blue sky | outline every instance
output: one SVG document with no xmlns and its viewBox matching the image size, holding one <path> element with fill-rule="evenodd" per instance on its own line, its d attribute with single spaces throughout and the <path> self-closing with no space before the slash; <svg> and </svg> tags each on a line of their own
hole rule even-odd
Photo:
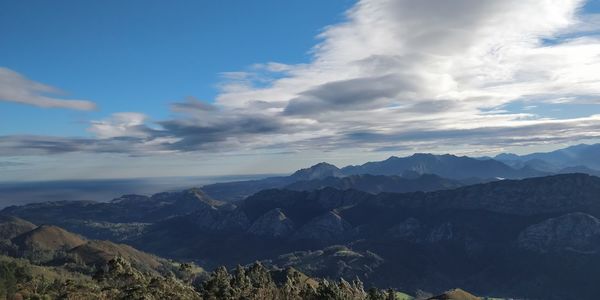
<svg viewBox="0 0 600 300">
<path fill-rule="evenodd" d="M 521 153 L 549 150 L 584 142 L 598 142 L 600 133 L 600 0 L 539 1 L 535 0 L 423 0 L 183 1 L 0 1 L 0 180 L 11 180 L 212 175 L 288 172 L 323 160 L 342 165 L 420 152 L 490 155 L 507 151 Z"/>
<path fill-rule="evenodd" d="M 121 111 L 141 111 L 155 118 L 165 118 L 168 114 L 168 104 L 190 95 L 210 102 L 216 97 L 220 72 L 241 70 L 257 62 L 278 61 L 294 64 L 309 61 L 309 49 L 317 43 L 315 37 L 326 25 L 339 22 L 352 1 L 346 0 L 319 1 L 315 0 L 269 1 L 174 1 L 166 5 L 164 1 L 0 1 L 0 65 L 16 71 L 36 81 L 58 87 L 71 97 L 88 99 L 98 103 L 99 111 L 83 113 L 57 109 L 50 111 L 23 105 L 0 102 L 0 134 L 86 135 L 85 127 L 77 123 Z"/>
</svg>

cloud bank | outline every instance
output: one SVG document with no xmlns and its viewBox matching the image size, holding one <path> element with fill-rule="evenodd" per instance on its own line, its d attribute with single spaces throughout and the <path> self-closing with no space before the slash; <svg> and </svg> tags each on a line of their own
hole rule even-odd
<svg viewBox="0 0 600 300">
<path fill-rule="evenodd" d="M 319 36 L 319 42 L 311 51 L 313 59 L 307 64 L 289 65 L 278 62 L 259 63 L 241 71 L 224 73 L 221 92 L 212 104 L 192 98 L 171 105 L 172 119 L 152 120 L 140 113 L 120 113 L 91 124 L 90 130 L 96 137 L 87 139 L 31 137 L 0 137 L 0 149 L 5 152 L 26 148 L 33 152 L 82 151 L 115 152 L 138 154 L 202 151 L 238 151 L 262 149 L 301 151 L 306 149 L 380 151 L 407 149 L 435 151 L 450 145 L 464 145 L 464 149 L 540 144 L 554 142 L 567 142 L 600 137 L 600 111 L 590 111 L 578 118 L 555 118 L 530 109 L 548 104 L 568 106 L 575 103 L 600 105 L 600 17 L 582 13 L 583 0 L 467 0 L 445 1 L 423 0 L 361 0 L 346 12 L 346 21 L 325 28 Z M 17 91 L 0 97 L 42 106 L 63 105 L 81 109 L 94 108 L 84 102 L 48 99 L 37 94 L 51 90 L 4 70 L 0 82 L 0 91 L 7 88 L 7 78 L 17 77 Z M 521 111 L 506 108 L 513 102 L 526 103 Z"/>
</svg>

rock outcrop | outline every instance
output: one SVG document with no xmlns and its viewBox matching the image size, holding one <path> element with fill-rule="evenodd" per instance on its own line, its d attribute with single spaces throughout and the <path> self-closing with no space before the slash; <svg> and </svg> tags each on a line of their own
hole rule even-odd
<svg viewBox="0 0 600 300">
<path fill-rule="evenodd" d="M 299 229 L 294 236 L 295 239 L 304 239 L 324 241 L 340 240 L 344 238 L 347 232 L 351 230 L 352 226 L 334 211 L 330 211 L 325 214 L 315 218 L 310 221 Z"/>
<path fill-rule="evenodd" d="M 247 232 L 259 236 L 275 238 L 285 237 L 292 233 L 294 229 L 294 222 L 285 215 L 281 209 L 277 208 L 266 213 L 254 222 Z"/>
<path fill-rule="evenodd" d="M 391 228 L 387 232 L 391 238 L 402 240 L 411 241 L 416 241 L 419 237 L 422 227 L 421 223 L 415 218 L 411 217 L 396 225 Z"/>
<path fill-rule="evenodd" d="M 583 253 L 598 253 L 600 250 L 600 220 L 590 215 L 583 213 L 571 213 L 556 218 L 552 218 L 526 228 L 518 237 L 518 245 L 522 248 L 542 253 L 566 251 L 573 251 Z"/>
</svg>

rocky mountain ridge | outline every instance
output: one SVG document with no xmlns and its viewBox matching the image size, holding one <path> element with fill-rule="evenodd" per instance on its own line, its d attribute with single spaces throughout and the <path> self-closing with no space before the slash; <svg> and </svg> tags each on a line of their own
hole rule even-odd
<svg viewBox="0 0 600 300">
<path fill-rule="evenodd" d="M 553 267 L 566 272 L 568 266 L 558 262 L 575 260 L 581 262 L 576 272 L 570 275 L 582 281 L 600 261 L 596 251 L 595 218 L 600 217 L 600 178 L 583 174 L 566 174 L 519 180 L 504 180 L 432 192 L 393 193 L 374 194 L 350 189 L 340 190 L 329 187 L 313 191 L 263 190 L 234 205 L 208 201 L 197 191 L 167 194 L 168 196 L 142 198 L 130 196 L 109 203 L 69 202 L 38 204 L 7 208 L 3 211 L 23 218 L 45 216 L 47 223 L 58 225 L 65 224 L 84 232 L 86 228 L 72 225 L 87 222 L 119 224 L 146 220 L 145 228 L 123 241 L 145 251 L 177 259 L 192 260 L 210 268 L 221 264 L 230 265 L 268 259 L 299 251 L 309 253 L 335 245 L 347 247 L 350 252 L 324 252 L 308 270 L 316 274 L 327 274 L 335 262 L 344 265 L 344 274 L 356 274 L 364 280 L 382 286 L 400 284 L 409 291 L 418 288 L 441 290 L 459 286 L 484 294 L 516 295 L 547 298 L 546 289 L 552 290 L 552 281 L 560 279 L 547 270 L 549 261 L 553 261 Z M 515 274 L 539 276 L 540 290 L 528 290 L 523 287 L 509 285 Z M 368 270 L 351 262 L 345 254 L 358 253 L 364 257 L 367 251 L 382 259 Z M 189 203 L 191 199 L 195 209 L 186 213 L 171 207 L 172 203 Z M 163 218 L 156 218 L 157 207 L 174 214 Z M 308 256 L 298 255 L 297 265 L 307 263 Z M 495 287 L 502 286 L 500 290 L 486 289 L 485 281 Z M 582 295 L 595 290 L 581 289 Z M 175 194 L 185 200 L 173 199 Z M 572 288 L 582 288 L 575 282 Z M 245 251 L 238 251 L 241 244 Z"/>
<path fill-rule="evenodd" d="M 236 202 L 265 189 L 284 188 L 299 190 L 312 190 L 327 187 L 334 187 L 340 189 L 355 189 L 373 193 L 388 192 L 434 191 L 502 179 L 519 179 L 569 173 L 584 173 L 592 175 L 600 175 L 599 169 L 591 159 L 583 159 L 557 164 L 555 160 L 544 160 L 548 155 L 519 156 L 512 154 L 500 154 L 493 158 L 488 157 L 476 158 L 448 154 L 438 155 L 427 153 L 417 153 L 410 156 L 402 157 L 392 156 L 385 160 L 338 168 L 334 165 L 323 162 L 308 168 L 299 170 L 288 176 L 271 177 L 257 180 L 239 181 L 211 184 L 201 187 L 207 194 L 217 199 Z M 594 152 L 597 147 L 593 146 L 582 147 L 587 151 L 579 151 L 582 157 L 590 157 L 589 151 Z M 569 153 L 574 151 L 568 150 L 556 150 Z"/>
</svg>

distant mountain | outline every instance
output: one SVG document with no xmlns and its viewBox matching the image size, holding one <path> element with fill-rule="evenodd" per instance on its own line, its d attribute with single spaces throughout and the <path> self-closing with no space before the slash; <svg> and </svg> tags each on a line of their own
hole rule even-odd
<svg viewBox="0 0 600 300">
<path fill-rule="evenodd" d="M 190 189 L 179 192 L 158 193 L 151 196 L 137 195 L 125 195 L 108 202 L 82 201 L 59 201 L 27 204 L 23 206 L 11 206 L 2 210 L 8 214 L 13 215 L 21 215 L 24 219 L 33 220 L 43 224 L 59 219 L 67 220 L 71 219 L 90 220 L 117 223 L 146 222 L 151 222 L 173 216 L 186 214 L 199 209 L 230 205 L 223 202 L 214 200 L 198 189 Z"/>
<path fill-rule="evenodd" d="M 578 145 L 572 146 L 566 148 L 544 153 L 534 153 L 520 156 L 515 154 L 508 153 L 500 154 L 495 157 L 495 159 L 505 162 L 526 162 L 534 160 L 544 161 L 548 164 L 556 166 L 559 169 L 569 167 L 583 166 L 591 169 L 600 170 L 600 160 L 597 158 L 600 157 L 600 144 L 586 145 L 588 144 L 582 144 Z"/>
<path fill-rule="evenodd" d="M 308 168 L 299 170 L 289 176 L 272 177 L 257 180 L 230 182 L 206 185 L 201 188 L 213 198 L 226 201 L 240 201 L 249 196 L 262 190 L 278 188 L 288 188 L 296 190 L 311 190 L 326 187 L 334 187 L 342 189 L 353 188 L 373 193 L 385 192 L 430 191 L 455 187 L 503 178 L 522 178 L 547 175 L 551 173 L 541 171 L 529 166 L 513 168 L 501 162 L 491 159 L 478 159 L 451 155 L 415 154 L 409 157 L 391 157 L 386 160 L 377 162 L 370 162 L 357 166 L 348 166 L 340 169 L 333 165 L 325 163 L 320 163 Z M 429 173 L 443 178 L 424 177 L 417 180 L 407 181 Z"/>
<path fill-rule="evenodd" d="M 309 168 L 300 170 L 288 177 L 276 177 L 254 182 L 238 182 L 225 185 L 231 193 L 235 193 L 237 186 L 246 184 L 247 191 L 256 192 L 263 189 L 272 188 L 293 187 L 300 190 L 301 183 L 293 184 L 300 181 L 322 181 L 321 187 L 332 186 L 344 188 L 341 182 L 353 180 L 340 178 L 356 175 L 400 176 L 404 178 L 413 178 L 426 174 L 433 174 L 449 180 L 456 180 L 465 183 L 472 184 L 499 178 L 506 179 L 517 179 L 544 176 L 555 174 L 582 173 L 598 176 L 600 172 L 600 144 L 594 145 L 578 145 L 547 153 L 537 153 L 521 156 L 509 153 L 500 154 L 493 158 L 474 158 L 447 154 L 439 155 L 419 153 L 406 157 L 397 157 L 393 156 L 383 161 L 370 162 L 360 165 L 344 167 L 340 169 L 330 164 L 321 163 Z M 253 193 L 247 193 L 235 199 L 240 200 Z M 361 190 L 373 192 L 369 187 Z M 385 178 L 380 177 L 384 182 L 379 185 L 385 185 Z M 209 195 L 212 186 L 207 186 Z M 307 189 L 312 188 L 308 184 Z M 421 191 L 429 191 L 429 188 Z"/>
<path fill-rule="evenodd" d="M 211 184 L 202 186 L 203 190 L 212 197 L 225 201 L 234 202 L 240 201 L 255 193 L 265 189 L 280 188 L 294 182 L 294 180 L 288 176 L 282 176 L 278 177 L 270 177 L 256 180 L 240 181 L 228 182 Z"/>
<path fill-rule="evenodd" d="M 445 178 L 458 179 L 479 178 L 483 179 L 494 178 L 521 178 L 545 175 L 545 173 L 528 168 L 520 169 L 515 169 L 501 162 L 491 159 L 478 159 L 462 156 L 461 157 L 448 154 L 442 155 L 424 154 L 423 153 L 401 158 L 393 156 L 384 161 L 374 162 L 369 162 L 362 165 L 345 167 L 341 169 L 343 173 L 348 175 L 359 174 L 384 175 L 401 175 L 406 172 L 415 172 L 419 174 L 435 174 Z"/>
<path fill-rule="evenodd" d="M 290 177 L 291 180 L 296 181 L 316 180 L 331 177 L 343 177 L 344 173 L 334 165 L 322 162 L 307 168 L 301 169 L 293 173 Z"/>
<path fill-rule="evenodd" d="M 514 159 L 516 160 L 510 159 L 512 160 L 498 160 L 504 163 L 515 169 L 521 169 L 525 168 L 532 169 L 549 174 L 560 173 L 561 168 L 560 167 L 543 160 L 539 159 L 534 159 L 523 161 L 519 159 Z"/>
<path fill-rule="evenodd" d="M 349 166 L 340 169 L 333 165 L 323 162 L 308 168 L 299 170 L 288 176 L 270 177 L 262 179 L 211 184 L 203 186 L 204 196 L 229 202 L 241 201 L 262 190 L 271 189 L 314 190 L 329 187 L 340 189 L 355 189 L 371 193 L 392 192 L 435 191 L 500 179 L 518 179 L 556 174 L 581 173 L 600 176 L 600 171 L 593 168 L 600 168 L 600 144 L 595 145 L 579 145 L 547 153 L 538 153 L 522 156 L 508 153 L 500 154 L 493 158 L 474 158 L 447 154 L 439 155 L 419 153 L 406 157 L 391 157 L 383 161 L 369 162 L 361 165 Z M 155 219 L 172 213 L 165 211 L 163 215 L 157 215 Z"/>
<path fill-rule="evenodd" d="M 595 176 L 600 176 L 600 171 L 598 170 L 591 169 L 587 167 L 583 166 L 575 166 L 571 167 L 567 167 L 557 171 L 558 174 L 562 174 L 577 173 L 587 174 Z"/>
<path fill-rule="evenodd" d="M 214 200 L 206 195 L 199 189 L 190 189 L 179 192 L 159 193 L 151 196 L 135 195 L 125 195 L 108 202 L 80 201 L 62 201 L 27 204 L 23 206 L 11 206 L 1 210 L 7 215 L 19 216 L 24 219 L 33 220 L 41 224 L 53 224 L 95 239 L 108 239 L 118 242 L 134 239 L 141 234 L 150 224 L 167 218 L 189 214 L 196 211 L 216 211 L 216 206 L 226 211 L 235 207 L 229 204 Z"/>
<path fill-rule="evenodd" d="M 307 168 L 299 170 L 288 176 L 271 177 L 255 180 L 229 182 L 204 185 L 201 189 L 216 199 L 235 202 L 243 199 L 262 190 L 276 188 L 280 188 L 298 181 L 314 180 L 323 179 L 329 177 L 339 177 L 343 175 L 339 168 L 330 164 L 322 162 Z"/>
<path fill-rule="evenodd" d="M 393 205 L 438 211 L 446 209 L 458 209 L 481 210 L 518 215 L 532 215 L 561 212 L 588 211 L 596 214 L 600 212 L 600 202 L 596 201 L 596 196 L 600 194 L 600 178 L 584 174 L 562 174 L 550 176 L 531 178 L 520 180 L 505 180 L 468 186 L 452 190 L 437 191 L 429 193 L 416 193 L 408 194 L 404 197 L 398 197 L 391 194 L 383 194 L 378 197 L 378 201 L 391 198 L 395 198 Z"/>
<path fill-rule="evenodd" d="M 363 175 L 352 175 L 345 177 L 330 177 L 305 181 L 298 181 L 284 187 L 286 189 L 302 191 L 311 191 L 331 187 L 342 190 L 353 189 L 375 194 L 383 192 L 389 192 L 400 193 L 422 191 L 431 191 L 456 188 L 465 185 L 461 182 L 456 180 L 447 179 L 431 174 L 427 174 L 421 175 L 415 178 L 408 178 L 397 176 L 371 175 L 365 174 Z"/>
<path fill-rule="evenodd" d="M 299 170 L 289 176 L 271 177 L 257 180 L 230 182 L 206 185 L 201 188 L 213 198 L 232 202 L 239 201 L 262 190 L 286 188 L 296 190 L 312 190 L 328 187 L 334 187 L 340 189 L 356 189 L 372 193 L 389 192 L 432 191 L 501 179 L 518 179 L 570 173 L 582 173 L 599 176 L 600 172 L 593 167 L 600 164 L 596 158 L 600 156 L 600 144 L 597 145 L 580 145 L 548 153 L 538 153 L 522 156 L 508 153 L 500 154 L 493 158 L 475 158 L 447 154 L 439 155 L 419 153 L 406 157 L 398 157 L 394 156 L 382 161 L 368 162 L 364 164 L 340 168 L 326 163 L 320 163 L 308 168 Z M 419 179 L 420 175 L 435 175 L 440 177 L 425 176 Z"/>
</svg>

